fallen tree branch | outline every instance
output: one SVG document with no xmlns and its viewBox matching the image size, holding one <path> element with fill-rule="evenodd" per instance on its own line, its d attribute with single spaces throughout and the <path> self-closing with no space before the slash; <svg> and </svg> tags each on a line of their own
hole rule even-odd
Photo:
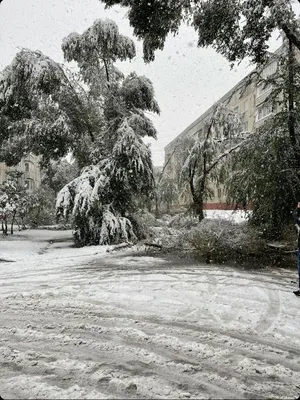
<svg viewBox="0 0 300 400">
<path fill-rule="evenodd" d="M 163 249 L 163 246 L 155 243 L 151 243 L 145 242 L 144 245 L 146 246 L 158 248 L 161 250 Z"/>
<path fill-rule="evenodd" d="M 110 252 L 116 251 L 120 249 L 131 247 L 133 246 L 133 243 L 131 242 L 125 242 L 112 246 L 105 251 Z"/>
</svg>

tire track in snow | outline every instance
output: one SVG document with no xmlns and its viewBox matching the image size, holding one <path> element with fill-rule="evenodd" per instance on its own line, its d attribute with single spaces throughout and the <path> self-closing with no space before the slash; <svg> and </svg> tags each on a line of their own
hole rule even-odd
<svg viewBox="0 0 300 400">
<path fill-rule="evenodd" d="M 258 334 L 262 334 L 265 333 L 270 330 L 276 321 L 280 317 L 281 309 L 280 291 L 271 291 L 267 290 L 268 296 L 268 306 L 265 313 L 260 320 L 257 325 L 255 329 L 255 330 Z"/>
<path fill-rule="evenodd" d="M 12 290 L 17 294 L 1 299 L 4 311 L 0 317 L 0 358 L 1 368 L 0 381 L 3 387 L 20 397 L 32 397 L 47 398 L 62 395 L 68 398 L 78 397 L 93 398 L 109 397 L 118 398 L 236 398 L 287 397 L 296 392 L 300 378 L 297 358 L 300 354 L 296 345 L 281 343 L 268 336 L 272 324 L 280 314 L 267 302 L 268 306 L 256 326 L 257 334 L 234 331 L 228 323 L 236 318 L 211 318 L 211 311 L 199 310 L 203 312 L 203 323 L 193 319 L 191 315 L 186 318 L 168 313 L 164 316 L 164 308 L 135 309 L 129 304 L 124 304 L 115 295 L 127 292 L 129 297 L 134 291 L 139 295 L 155 284 L 155 296 L 164 296 L 163 290 L 170 290 L 170 299 L 180 290 L 185 290 L 188 308 L 192 305 L 197 309 L 198 296 L 192 294 L 191 283 L 198 282 L 204 304 L 209 300 L 215 300 L 207 295 L 207 284 L 203 278 L 204 270 L 195 275 L 194 266 L 191 275 L 186 267 L 182 273 L 169 268 L 152 271 L 150 266 L 144 268 L 142 274 L 136 274 L 136 266 L 119 269 L 110 265 L 111 276 L 107 279 L 108 269 L 93 271 L 91 266 L 81 270 L 69 266 L 55 290 L 55 275 L 49 275 L 50 289 L 41 288 L 39 283 L 33 284 L 28 292 L 20 296 L 11 279 Z M 217 287 L 234 285 L 229 272 L 217 274 L 212 270 L 205 272 L 212 283 L 208 293 Z M 240 285 L 245 278 L 255 287 L 253 275 L 241 274 Z M 12 375 L 20 377 L 21 385 L 16 378 L 15 388 L 4 382 L 11 379 Z M 92 294 L 98 291 L 108 294 L 95 300 Z M 274 292 L 273 287 L 266 292 L 270 298 Z M 264 323 L 265 314 L 271 313 L 270 319 Z M 30 388 L 30 393 L 23 388 L 25 384 Z M 276 283 L 272 280 L 271 285 L 276 289 Z"/>
<path fill-rule="evenodd" d="M 107 321 L 112 321 L 110 325 L 134 324 L 132 325 L 144 323 L 149 327 L 152 327 L 152 331 L 161 327 L 166 330 L 177 328 L 183 329 L 188 336 L 190 331 L 201 334 L 206 333 L 224 335 L 231 339 L 235 339 L 252 343 L 260 343 L 269 346 L 275 345 L 278 350 L 291 352 L 293 354 L 300 356 L 300 351 L 298 346 L 289 345 L 277 342 L 272 338 L 268 339 L 260 335 L 235 332 L 213 327 L 205 324 L 201 325 L 182 320 L 173 321 L 155 316 L 148 316 L 124 312 L 120 313 L 120 310 L 114 309 L 109 307 L 105 310 L 98 311 L 91 307 L 86 309 L 82 303 L 82 310 L 77 306 L 71 306 L 61 303 L 59 307 L 50 305 L 46 298 L 46 305 L 41 304 L 43 299 L 37 296 L 37 306 L 33 303 L 26 303 L 26 307 L 22 307 L 26 301 L 24 298 L 14 303 L 14 307 L 3 311 L 1 316 L 3 321 L 16 320 L 17 324 L 23 319 L 28 322 L 34 316 L 38 323 L 42 314 L 44 320 L 50 322 L 54 320 L 60 320 L 62 324 L 67 324 L 68 320 L 92 322 L 96 320 L 107 326 Z M 275 321 L 271 317 L 270 321 Z"/>
<path fill-rule="evenodd" d="M 223 372 L 224 375 L 224 357 L 220 357 L 220 354 L 218 354 L 219 361 L 219 365 L 215 366 L 216 360 L 206 361 L 205 360 L 201 362 L 198 357 L 193 354 L 194 360 L 191 364 L 198 364 L 211 372 L 215 371 L 217 377 L 215 380 L 219 383 Z M 190 363 L 188 359 L 184 358 L 182 354 L 178 351 L 178 347 L 174 347 L 174 343 L 171 341 L 168 346 L 174 348 L 170 350 L 165 350 L 164 355 L 167 359 L 171 359 L 180 366 L 185 363 L 188 364 Z M 194 387 L 193 381 L 186 379 L 182 379 L 182 371 L 176 374 L 174 371 L 171 375 L 170 372 L 170 365 L 168 365 L 169 379 L 174 382 L 180 382 L 180 385 L 184 387 Z M 74 337 L 74 335 L 78 330 L 78 325 L 72 325 L 64 331 L 66 333 L 62 336 L 63 344 L 70 331 L 72 332 L 72 339 L 74 343 L 79 342 L 82 338 L 87 339 L 87 335 L 83 332 Z M 202 385 L 202 395 L 204 392 L 204 387 L 208 390 L 210 394 L 215 393 L 215 395 L 219 395 L 221 393 L 225 396 L 229 398 L 229 393 L 225 394 L 224 388 L 217 390 L 218 387 L 214 385 L 210 386 L 204 385 L 208 378 L 202 376 L 201 387 Z M 52 340 L 49 335 L 44 338 L 40 337 L 41 350 L 43 347 L 46 340 L 48 344 L 52 341 L 59 344 L 59 338 L 60 334 L 57 333 L 53 334 L 53 329 L 50 329 Z M 108 332 L 106 339 L 113 338 L 113 342 L 116 343 L 117 342 L 116 338 L 123 343 L 127 340 L 126 333 L 122 335 L 122 333 L 115 331 L 115 334 L 113 336 L 113 328 L 112 332 Z M 166 370 L 159 370 L 162 368 L 161 365 L 155 365 L 151 367 L 159 377 L 160 372 L 162 376 L 166 377 Z M 109 351 L 110 365 L 117 365 L 119 358 L 118 356 L 112 356 L 111 348 Z M 139 343 L 136 337 L 133 337 L 130 343 L 134 343 L 141 348 L 145 347 L 145 343 Z M 161 355 L 160 348 L 161 347 L 154 343 L 155 347 L 154 348 L 155 353 Z M 84 359 L 94 353 L 91 351 L 84 355 L 85 354 L 83 350 L 81 350 L 81 356 L 83 352 L 83 359 Z M 68 350 L 66 354 L 72 354 L 73 347 L 69 348 L 64 345 L 64 351 Z M 154 327 L 154 332 L 159 328 L 166 332 L 165 328 L 162 324 L 157 324 L 156 330 Z M 243 375 L 239 372 L 235 374 L 231 370 L 231 377 L 236 375 L 235 379 Z M 186 326 L 182 335 L 183 336 L 185 331 L 185 338 L 188 331 Z M 142 363 L 144 359 L 144 354 L 141 360 L 140 358 L 138 362 Z M 95 340 L 99 341 L 101 339 L 95 335 Z M 163 333 L 158 335 L 164 337 L 167 333 Z M 52 349 L 53 353 L 56 354 L 58 350 Z M 133 354 L 132 347 L 129 350 L 130 354 Z M 197 382 L 200 382 L 200 376 L 197 377 Z M 21 337 L 22 342 L 24 343 L 24 337 Z M 173 326 L 167 325 L 167 328 L 171 328 Z M 137 361 L 136 359 L 133 361 L 134 365 Z M 240 378 L 240 381 L 241 386 L 243 383 Z M 128 320 L 124 320 L 123 322 L 128 322 Z M 39 332 L 41 328 L 39 326 L 38 330 Z M 80 378 L 76 377 L 75 381 Z M 203 342 L 203 338 L 201 338 L 201 342 Z M 245 346 L 245 342 L 243 342 L 243 346 Z M 221 344 L 221 348 L 223 348 L 223 344 Z M 241 397 L 240 393 L 237 397 Z M 249 351 L 246 355 L 249 356 Z M 199 328 L 195 327 L 197 331 Z M 210 337 L 211 342 L 213 338 Z M 102 387 L 102 393 L 104 388 Z M 31 345 L 30 342 L 29 349 Z M 123 365 L 123 370 L 125 369 Z M 220 364 L 223 364 L 221 367 Z M 123 336 L 122 338 L 119 336 Z M 193 348 L 194 346 L 190 346 Z M 58 379 L 62 379 L 61 377 Z M 85 382 L 89 384 L 91 383 Z"/>
</svg>

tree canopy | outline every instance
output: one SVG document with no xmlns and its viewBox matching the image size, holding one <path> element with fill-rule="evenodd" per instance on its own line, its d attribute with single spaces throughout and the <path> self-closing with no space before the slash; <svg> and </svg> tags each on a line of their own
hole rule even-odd
<svg viewBox="0 0 300 400">
<path fill-rule="evenodd" d="M 116 60 L 132 59 L 135 55 L 135 47 L 133 41 L 119 34 L 117 25 L 111 21 L 96 20 L 94 24 L 81 35 L 73 33 L 64 39 L 62 47 L 66 61 L 76 61 L 84 82 L 88 87 L 88 94 L 96 101 L 100 101 L 103 121 L 103 128 L 95 141 L 90 146 L 90 152 L 93 156 L 91 160 L 93 165 L 87 164 L 81 175 L 65 186 L 61 191 L 57 200 L 57 206 L 59 213 L 65 216 L 72 214 L 75 220 L 77 241 L 81 244 L 98 243 L 102 244 L 122 240 L 128 240 L 134 237 L 130 216 L 137 198 L 150 195 L 153 185 L 153 174 L 150 147 L 144 143 L 143 138 L 147 136 L 156 138 L 156 130 L 150 119 L 145 115 L 145 111 L 160 113 L 159 107 L 154 97 L 154 90 L 151 81 L 144 76 L 138 76 L 134 71 L 126 77 L 114 66 Z"/>
<path fill-rule="evenodd" d="M 202 47 L 211 46 L 224 56 L 231 62 L 239 61 L 248 56 L 255 62 L 262 62 L 267 54 L 268 49 L 267 42 L 275 31 L 279 29 L 300 50 L 300 31 L 297 19 L 292 7 L 292 0 L 151 0 L 101 0 L 109 7 L 116 5 L 128 7 L 128 17 L 131 25 L 134 29 L 134 33 L 138 38 L 143 40 L 144 46 L 144 57 L 146 61 L 154 61 L 155 51 L 163 49 L 166 38 L 169 33 L 174 34 L 178 33 L 180 25 L 183 21 L 190 23 L 198 33 L 198 45 Z"/>
<path fill-rule="evenodd" d="M 31 152 L 46 159 L 57 159 L 66 155 L 80 137 L 87 133 L 93 135 L 96 128 L 89 117 L 90 106 L 85 100 L 84 96 L 77 91 L 61 66 L 40 52 L 24 49 L 16 55 L 11 64 L 0 73 L 0 130 L 1 146 L 0 159 L 10 165 L 17 164 L 23 156 Z M 95 113 L 93 121 L 97 120 Z"/>
<path fill-rule="evenodd" d="M 265 91 L 266 95 L 261 107 L 268 107 L 271 112 L 260 125 L 258 124 L 250 136 L 248 142 L 231 159 L 231 167 L 226 170 L 229 174 L 226 184 L 229 199 L 239 203 L 250 202 L 252 209 L 250 221 L 261 228 L 265 235 L 279 239 L 287 224 L 291 223 L 291 211 L 299 201 L 300 191 L 299 179 L 300 131 L 300 116 L 299 112 L 300 102 L 299 90 L 300 67 L 292 47 L 286 46 L 282 53 L 274 55 L 274 61 L 277 67 L 273 74 L 265 78 L 261 76 L 259 84 Z"/>
<path fill-rule="evenodd" d="M 203 209 L 205 198 L 210 198 L 210 191 L 209 183 L 218 181 L 220 173 L 220 168 L 229 157 L 232 154 L 241 148 L 246 141 L 248 136 L 248 132 L 243 132 L 241 128 L 241 121 L 238 115 L 220 103 L 214 110 L 210 119 L 204 125 L 204 133 L 195 138 L 191 141 L 186 158 L 181 171 L 181 185 L 184 189 L 188 184 L 192 199 L 192 209 L 201 221 L 204 217 Z"/>
<path fill-rule="evenodd" d="M 117 60 L 131 60 L 135 55 L 135 46 L 132 40 L 120 34 L 116 24 L 109 20 L 96 20 L 93 25 L 81 34 L 73 33 L 63 40 L 62 48 L 66 62 L 75 61 L 78 67 L 78 73 L 72 73 L 64 66 L 60 65 L 41 53 L 23 49 L 0 75 L 0 99 L 1 159 L 9 164 L 15 164 L 26 154 L 30 152 L 41 156 L 44 168 L 50 172 L 54 160 L 58 160 L 71 151 L 79 167 L 83 168 L 82 173 L 66 185 L 58 195 L 57 208 L 60 214 L 65 216 L 72 214 L 74 218 L 77 238 L 80 244 L 103 243 L 119 240 L 133 236 L 130 215 L 136 198 L 150 195 L 153 184 L 153 178 L 151 154 L 149 146 L 145 144 L 143 138 L 147 136 L 156 138 L 156 130 L 150 119 L 145 115 L 145 111 L 159 113 L 159 108 L 154 96 L 154 89 L 150 80 L 133 72 L 126 77 L 114 66 Z"/>
</svg>

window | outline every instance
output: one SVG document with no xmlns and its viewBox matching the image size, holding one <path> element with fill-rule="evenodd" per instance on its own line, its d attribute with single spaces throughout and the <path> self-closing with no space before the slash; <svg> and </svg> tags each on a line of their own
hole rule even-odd
<svg viewBox="0 0 300 400">
<path fill-rule="evenodd" d="M 242 132 L 247 132 L 248 130 L 248 120 L 247 120 L 243 122 L 242 125 Z"/>
<path fill-rule="evenodd" d="M 221 199 L 221 197 L 222 193 L 221 188 L 218 188 L 217 190 L 218 194 L 218 198 Z"/>
<path fill-rule="evenodd" d="M 257 113 L 257 121 L 259 121 L 265 118 L 269 115 L 272 114 L 272 105 L 270 104 L 263 104 L 262 106 L 258 108 Z"/>
<path fill-rule="evenodd" d="M 33 184 L 33 180 L 31 179 L 25 179 L 25 183 L 27 187 L 27 189 L 32 190 L 34 185 Z"/>
<path fill-rule="evenodd" d="M 25 171 L 28 172 L 29 172 L 29 163 L 27 162 L 25 162 Z"/>
<path fill-rule="evenodd" d="M 248 110 L 248 100 L 244 101 L 242 104 L 241 102 L 240 109 L 241 113 L 246 113 Z"/>
<path fill-rule="evenodd" d="M 257 97 L 258 97 L 270 90 L 272 87 L 272 85 L 268 84 L 267 85 L 263 82 L 261 83 L 257 86 Z"/>
<path fill-rule="evenodd" d="M 266 79 L 275 73 L 277 69 L 277 62 L 275 61 L 270 64 L 264 69 L 262 70 L 261 75 L 263 79 Z M 266 85 L 264 82 L 261 82 L 257 87 L 257 97 L 258 97 L 270 90 L 272 87 L 271 83 Z"/>
<path fill-rule="evenodd" d="M 272 75 L 276 72 L 277 68 L 277 63 L 278 62 L 274 61 L 273 62 L 269 64 L 266 68 L 263 69 L 262 73 L 262 77 L 265 79 Z"/>
</svg>

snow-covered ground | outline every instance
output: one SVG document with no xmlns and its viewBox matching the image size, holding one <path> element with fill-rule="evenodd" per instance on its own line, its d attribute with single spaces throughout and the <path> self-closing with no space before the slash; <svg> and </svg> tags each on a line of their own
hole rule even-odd
<svg viewBox="0 0 300 400">
<path fill-rule="evenodd" d="M 247 221 L 248 212 L 249 213 L 251 213 L 251 211 L 246 212 L 242 210 L 238 210 L 234 211 L 230 210 L 205 210 L 206 217 L 209 218 L 217 219 L 218 218 L 230 220 L 234 222 L 239 223 Z"/>
<path fill-rule="evenodd" d="M 296 277 L 296 270 L 256 270 L 251 271 L 212 265 L 197 265 L 190 261 L 167 255 L 152 257 L 151 253 L 138 254 L 127 251 L 107 254 L 105 247 L 71 248 L 70 231 L 21 231 L 19 240 L 0 241 L 0 258 L 15 262 L 0 262 L 0 394 L 4 399 L 13 398 L 73 398 L 194 398 L 211 399 L 220 398 L 297 398 L 300 393 L 300 300 L 291 293 L 294 286 L 290 281 Z"/>
</svg>

